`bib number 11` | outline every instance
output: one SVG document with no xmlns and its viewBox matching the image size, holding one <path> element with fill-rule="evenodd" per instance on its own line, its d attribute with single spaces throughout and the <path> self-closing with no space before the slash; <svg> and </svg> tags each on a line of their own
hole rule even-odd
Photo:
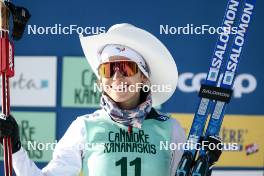
<svg viewBox="0 0 264 176">
<path fill-rule="evenodd" d="M 127 176 L 127 157 L 123 157 L 114 164 L 117 166 L 119 166 L 120 164 L 121 168 L 121 176 Z M 130 162 L 129 163 L 130 167 L 131 166 L 135 165 L 135 176 L 141 176 L 141 158 L 138 158 L 137 156 L 137 158 Z"/>
</svg>

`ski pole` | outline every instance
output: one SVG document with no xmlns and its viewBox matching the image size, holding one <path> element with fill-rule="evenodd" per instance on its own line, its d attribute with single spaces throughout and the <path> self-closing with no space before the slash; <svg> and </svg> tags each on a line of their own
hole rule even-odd
<svg viewBox="0 0 264 176">
<path fill-rule="evenodd" d="M 9 11 L 7 7 L 5 6 L 4 2 L 0 1 L 1 15 L 1 30 L 0 34 L 1 48 L 0 46 L 1 57 L 0 62 L 1 60 L 1 69 L 0 67 L 2 78 L 2 114 L 4 114 L 6 118 L 10 113 L 10 102 L 9 83 L 9 77 L 12 77 L 14 74 L 14 62 L 13 55 L 12 50 L 13 52 L 13 46 L 9 41 L 9 35 L 8 37 L 9 31 Z M 12 143 L 11 138 L 8 136 L 3 138 L 4 162 L 4 168 L 5 176 L 12 176 Z"/>
<path fill-rule="evenodd" d="M 0 12 L 1 16 L 0 21 L 0 71 L 2 78 L 2 113 L 4 118 L 8 117 L 10 113 L 10 95 L 9 78 L 14 77 L 14 47 L 13 43 L 9 38 L 9 16 L 11 11 L 13 19 L 13 26 L 12 37 L 14 40 L 18 40 L 21 38 L 27 22 L 30 17 L 28 10 L 22 7 L 15 6 L 15 5 L 8 1 L 0 1 Z M 12 176 L 12 142 L 10 136 L 6 136 L 3 138 L 4 160 L 4 168 L 5 176 Z"/>
</svg>

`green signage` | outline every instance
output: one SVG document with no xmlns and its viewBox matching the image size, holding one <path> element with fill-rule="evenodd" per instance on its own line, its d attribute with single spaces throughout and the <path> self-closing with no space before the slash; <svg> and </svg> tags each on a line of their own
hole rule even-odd
<svg viewBox="0 0 264 176">
<path fill-rule="evenodd" d="M 63 62 L 63 69 L 62 92 L 62 106 L 65 107 L 79 107 L 98 108 L 99 106 L 100 98 L 101 94 L 96 83 L 97 78 L 96 77 L 85 58 L 83 57 L 64 57 Z"/>
<path fill-rule="evenodd" d="M 53 150 L 56 144 L 55 138 L 56 120 L 56 114 L 52 112 L 12 112 L 12 114 L 15 118 L 19 126 L 20 136 L 21 142 L 24 149 L 28 152 L 28 156 L 34 161 L 41 162 L 47 162 L 51 160 L 52 156 Z M 3 153 L 2 146 L 0 152 L 1 159 L 3 159 Z"/>
</svg>

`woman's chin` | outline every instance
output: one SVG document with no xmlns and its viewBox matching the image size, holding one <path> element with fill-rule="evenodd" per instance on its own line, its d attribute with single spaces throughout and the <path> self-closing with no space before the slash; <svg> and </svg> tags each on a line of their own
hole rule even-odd
<svg viewBox="0 0 264 176">
<path fill-rule="evenodd" d="M 133 94 L 129 92 L 112 92 L 108 95 L 116 102 L 120 102 L 118 103 L 122 102 L 125 102 L 129 100 L 133 97 Z"/>
</svg>

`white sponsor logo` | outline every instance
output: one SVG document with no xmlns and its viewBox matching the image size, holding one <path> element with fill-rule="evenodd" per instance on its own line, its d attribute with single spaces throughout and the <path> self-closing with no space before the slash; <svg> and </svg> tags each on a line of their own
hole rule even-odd
<svg viewBox="0 0 264 176">
<path fill-rule="evenodd" d="M 10 79 L 10 101 L 12 106 L 27 106 L 38 107 L 42 106 L 53 107 L 56 105 L 56 91 L 57 61 L 56 57 L 52 56 L 47 57 L 33 56 L 25 56 L 21 57 L 15 57 L 15 76 Z"/>
<path fill-rule="evenodd" d="M 245 6 L 245 8 L 241 18 L 241 22 L 239 25 L 239 29 L 237 34 L 234 40 L 233 49 L 232 47 L 231 52 L 227 65 L 227 70 L 224 77 L 224 83 L 228 85 L 231 85 L 232 83 L 239 59 L 239 58 L 241 54 L 242 48 L 244 44 L 244 38 L 248 28 L 251 16 L 253 9 L 254 6 L 250 4 L 246 3 Z"/>
<path fill-rule="evenodd" d="M 201 81 L 206 79 L 206 73 L 200 73 L 196 74 L 189 72 L 187 72 L 180 75 L 179 74 L 178 88 L 182 91 L 188 93 L 194 92 L 198 92 L 200 90 L 201 82 Z M 240 74 L 236 77 L 233 88 L 234 89 L 233 96 L 236 98 L 241 98 L 243 94 L 248 94 L 254 92 L 257 86 L 257 81 L 255 77 L 251 74 L 245 73 L 244 74 Z M 246 82 L 246 86 L 245 84 Z"/>
</svg>

